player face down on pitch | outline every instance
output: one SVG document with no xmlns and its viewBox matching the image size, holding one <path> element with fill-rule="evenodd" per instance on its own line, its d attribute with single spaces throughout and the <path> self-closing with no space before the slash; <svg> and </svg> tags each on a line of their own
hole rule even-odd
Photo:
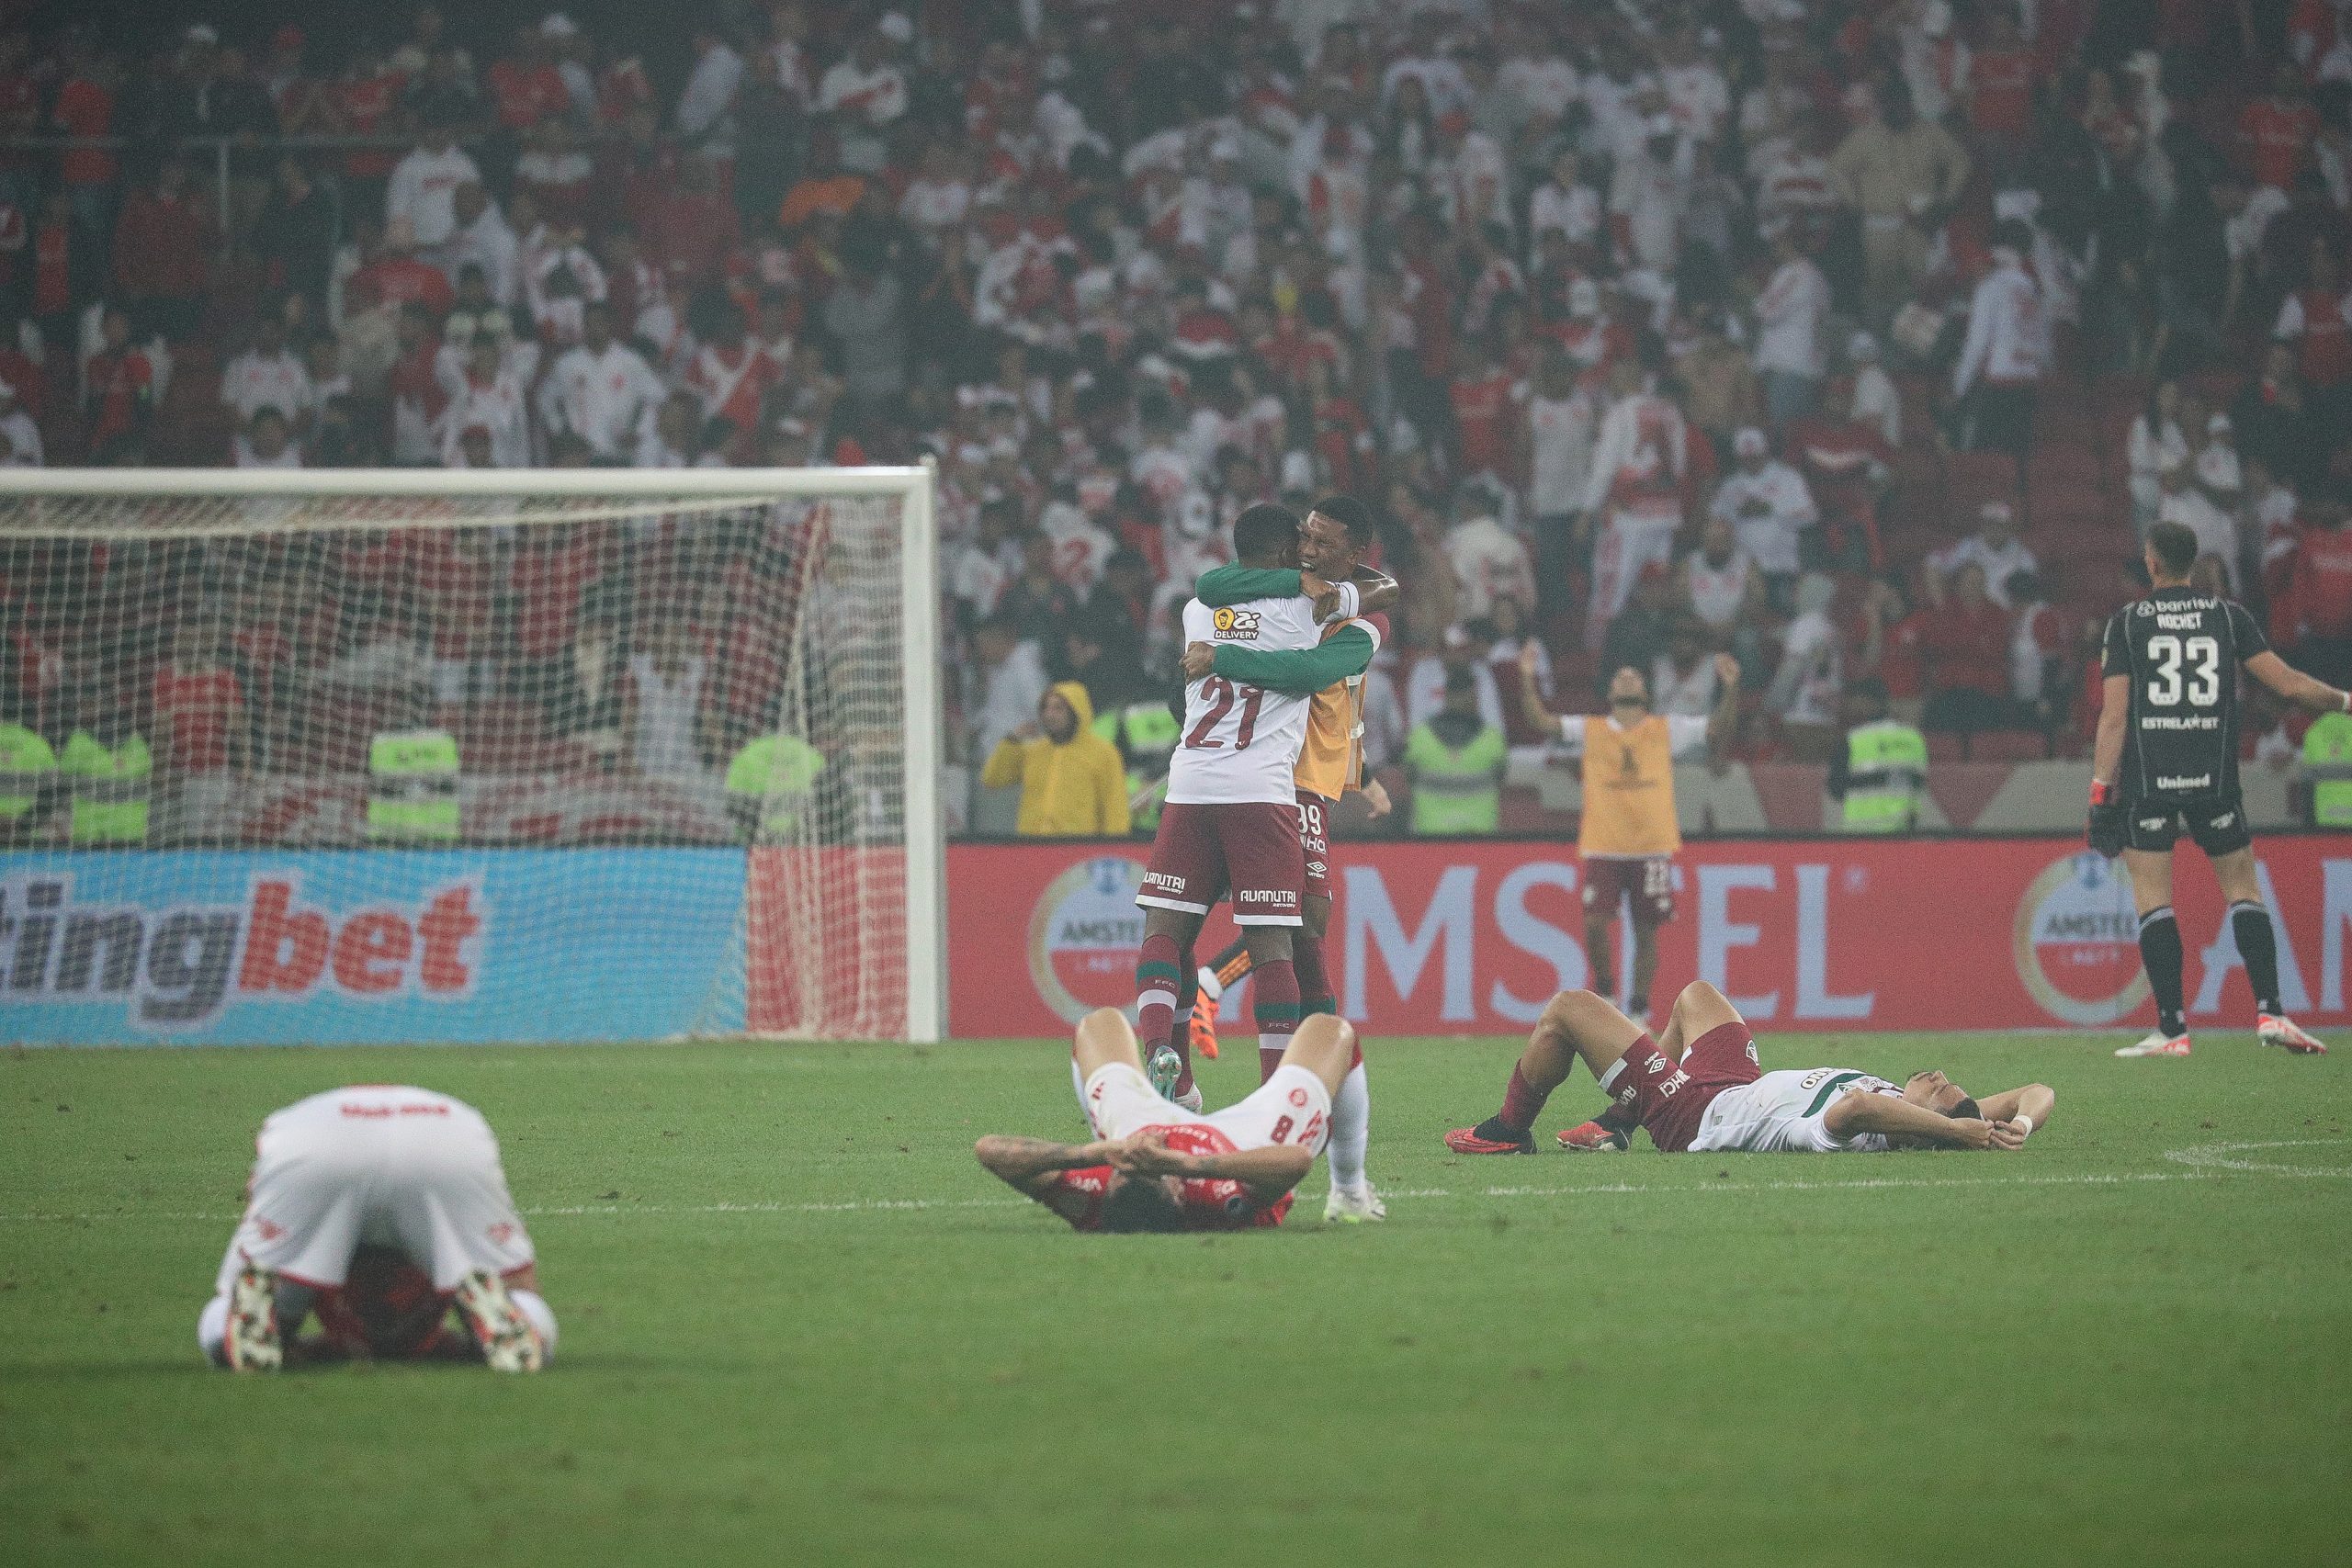
<svg viewBox="0 0 2352 1568">
<path fill-rule="evenodd" d="M 214 1363 L 235 1371 L 271 1371 L 288 1363 L 356 1359 L 474 1360 L 503 1371 L 536 1371 L 549 1359 L 556 1341 L 556 1320 L 537 1291 L 534 1247 L 509 1194 L 495 1136 L 479 1111 L 453 1098 L 410 1086 L 358 1086 L 315 1095 L 269 1115 L 257 1136 L 246 1210 L 220 1264 L 214 1294 L 198 1317 L 198 1344 Z M 319 1333 L 300 1332 L 314 1317 Z"/>
<path fill-rule="evenodd" d="M 1613 1101 L 1600 1120 L 1559 1134 L 1564 1148 L 1624 1147 L 1626 1131 L 1640 1125 L 1661 1152 L 1874 1152 L 1907 1148 L 2018 1149 L 2051 1116 L 2055 1095 L 2039 1083 L 1975 1100 L 1937 1070 L 1918 1072 L 1900 1085 L 1857 1070 L 1831 1067 L 1764 1072 L 1747 1023 L 1718 989 L 1695 981 L 1678 998 L 1665 1032 L 1657 1039 L 1602 998 L 1584 990 L 1559 993 L 1546 1008 L 1511 1074 L 1500 1111 L 1476 1125 L 1446 1134 L 1446 1146 L 1461 1154 L 1534 1153 L 1532 1127 L 1550 1095 L 1581 1059 Z M 1598 1126 L 1611 1134 L 1605 1146 L 1585 1137 Z"/>
<path fill-rule="evenodd" d="M 1290 1039 L 1281 1066 L 1253 1093 L 1235 1105 L 1204 1115 L 1163 1099 L 1147 1075 L 1136 1035 L 1122 1014 L 1107 1008 L 1088 1015 L 1076 1031 L 1071 1059 L 1073 1082 L 1095 1138 L 1080 1145 L 1001 1134 L 981 1138 L 974 1154 L 986 1169 L 1082 1231 L 1166 1232 L 1241 1229 L 1278 1224 L 1291 1207 L 1293 1191 L 1328 1140 L 1333 1095 L 1360 1058 L 1352 1027 L 1331 1014 L 1309 1019 Z"/>
</svg>

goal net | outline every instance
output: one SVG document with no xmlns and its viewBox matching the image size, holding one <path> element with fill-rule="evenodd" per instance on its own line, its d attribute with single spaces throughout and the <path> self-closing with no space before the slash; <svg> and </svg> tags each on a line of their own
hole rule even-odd
<svg viewBox="0 0 2352 1568">
<path fill-rule="evenodd" d="M 0 1032 L 7 1042 L 591 1040 L 726 1034 L 933 1040 L 944 1032 L 936 543 L 928 468 L 781 470 L 435 472 L 0 471 Z"/>
</svg>

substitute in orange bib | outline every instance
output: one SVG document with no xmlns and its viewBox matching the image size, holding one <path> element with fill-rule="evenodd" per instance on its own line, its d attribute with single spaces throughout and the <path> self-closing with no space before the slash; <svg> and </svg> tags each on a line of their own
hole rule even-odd
<svg viewBox="0 0 2352 1568">
<path fill-rule="evenodd" d="M 1610 712 L 1605 716 L 1554 716 L 1545 707 L 1537 682 L 1533 644 L 1521 650 L 1521 699 L 1530 725 L 1558 731 L 1567 754 L 1582 759 L 1583 804 L 1579 839 L 1588 955 L 1599 992 L 1616 995 L 1612 934 L 1621 905 L 1629 908 L 1634 952 L 1629 1011 L 1646 1020 L 1650 987 L 1657 969 L 1657 929 L 1673 917 L 1672 860 L 1681 848 L 1673 784 L 1673 761 L 1702 750 L 1718 754 L 1736 723 L 1740 667 L 1730 655 L 1717 654 L 1718 698 L 1707 718 L 1652 713 L 1647 680 L 1631 665 L 1615 671 L 1608 687 Z"/>
</svg>

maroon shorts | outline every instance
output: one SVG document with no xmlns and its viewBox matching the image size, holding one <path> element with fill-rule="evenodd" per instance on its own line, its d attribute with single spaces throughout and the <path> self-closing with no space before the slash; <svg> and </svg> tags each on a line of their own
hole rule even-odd
<svg viewBox="0 0 2352 1568">
<path fill-rule="evenodd" d="M 1300 789 L 1297 794 L 1298 818 L 1305 860 L 1305 891 L 1307 896 L 1328 899 L 1331 897 L 1332 865 L 1329 846 L 1327 816 L 1331 804 L 1314 792 Z"/>
<path fill-rule="evenodd" d="M 1670 1061 L 1646 1033 L 1627 1051 L 1612 1091 L 1617 1104 L 1635 1111 L 1657 1150 L 1668 1153 L 1685 1152 L 1697 1134 L 1702 1115 L 1714 1098 L 1726 1089 L 1758 1081 L 1762 1073 L 1751 1035 L 1744 1023 L 1734 1021 L 1718 1026 L 1690 1044 L 1679 1066 Z"/>
<path fill-rule="evenodd" d="M 1237 925 L 1299 926 L 1306 874 L 1297 807 L 1286 804 L 1250 802 L 1205 804 L 1170 803 L 1163 808 L 1137 905 L 1204 915 L 1228 888 Z"/>
<path fill-rule="evenodd" d="M 1622 902 L 1630 901 L 1634 919 L 1640 924 L 1662 924 L 1673 919 L 1674 904 L 1671 856 L 1657 856 L 1642 859 L 1623 859 L 1586 856 L 1582 861 L 1584 881 L 1583 898 L 1588 912 L 1600 911 L 1612 919 Z"/>
</svg>

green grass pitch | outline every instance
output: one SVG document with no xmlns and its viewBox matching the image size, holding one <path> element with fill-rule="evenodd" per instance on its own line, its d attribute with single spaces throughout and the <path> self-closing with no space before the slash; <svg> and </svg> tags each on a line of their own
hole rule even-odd
<svg viewBox="0 0 2352 1568">
<path fill-rule="evenodd" d="M 1082 1237 L 994 1186 L 967 1153 L 981 1132 L 1076 1133 L 1063 1059 L 1054 1045 L 20 1052 L 0 1055 L 0 1557 L 13 1563 L 359 1562 L 926 1563 L 1566 1562 L 1755 1564 L 2343 1562 L 2352 1461 L 2352 1055 L 2298 1060 L 2209 1030 L 2189 1061 L 2114 1062 L 2098 1036 L 1767 1038 L 1766 1065 L 1943 1066 L 1971 1087 L 2042 1077 L 2059 1089 L 2058 1117 L 2020 1156 L 1752 1156 L 1455 1158 L 1437 1136 L 1491 1111 L 1516 1043 L 1374 1041 L 1374 1178 L 1394 1194 L 1385 1226 L 1322 1228 L 1319 1168 L 1283 1231 L 1206 1237 Z M 266 1111 L 323 1087 L 414 1081 L 474 1101 L 497 1126 L 563 1336 L 547 1376 L 502 1381 L 473 1369 L 368 1366 L 241 1380 L 200 1365 L 192 1326 L 236 1212 L 253 1128 Z M 1237 1097 L 1255 1068 L 1246 1041 L 1204 1077 L 1213 1101 Z M 1543 1137 L 1599 1104 L 1581 1077 L 1556 1096 Z"/>
</svg>

